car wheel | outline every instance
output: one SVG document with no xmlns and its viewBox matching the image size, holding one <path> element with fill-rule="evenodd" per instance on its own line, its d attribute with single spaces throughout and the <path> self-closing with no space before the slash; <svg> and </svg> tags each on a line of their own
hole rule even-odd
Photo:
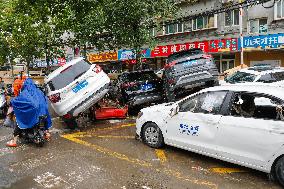
<svg viewBox="0 0 284 189">
<path fill-rule="evenodd" d="M 282 186 L 284 186 L 284 157 L 281 157 L 277 162 L 275 166 L 275 171 L 274 173 L 277 179 Z"/>
<path fill-rule="evenodd" d="M 78 124 L 77 123 L 76 118 L 73 118 L 69 119 L 64 119 L 64 121 L 68 129 L 74 130 L 74 129 L 78 128 Z"/>
<path fill-rule="evenodd" d="M 159 127 L 154 123 L 148 123 L 143 127 L 142 132 L 142 138 L 143 142 L 147 144 L 149 146 L 155 148 L 159 148 L 163 146 L 164 144 L 164 139 L 161 131 Z"/>
</svg>

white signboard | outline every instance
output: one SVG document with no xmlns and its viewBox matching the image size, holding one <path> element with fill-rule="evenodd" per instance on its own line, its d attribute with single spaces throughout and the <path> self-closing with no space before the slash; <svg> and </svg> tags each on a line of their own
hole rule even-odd
<svg viewBox="0 0 284 189">
<path fill-rule="evenodd" d="M 270 65 L 274 67 L 277 67 L 281 66 L 281 60 L 263 60 L 261 61 L 250 61 L 250 66 L 253 66 L 261 64 L 266 64 Z"/>
</svg>

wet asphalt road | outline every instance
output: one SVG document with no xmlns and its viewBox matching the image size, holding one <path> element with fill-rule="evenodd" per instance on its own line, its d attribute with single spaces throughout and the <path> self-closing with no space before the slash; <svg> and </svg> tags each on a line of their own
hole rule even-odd
<svg viewBox="0 0 284 189">
<path fill-rule="evenodd" d="M 159 150 L 153 149 L 134 139 L 135 129 L 134 120 L 130 120 L 120 121 L 114 120 L 91 123 L 81 120 L 80 124 L 82 132 L 78 132 L 70 133 L 62 129 L 61 122 L 55 120 L 56 128 L 52 130 L 52 139 L 44 148 L 38 148 L 32 145 L 25 145 L 23 144 L 16 148 L 9 148 L 5 147 L 5 143 L 10 139 L 12 130 L 10 128 L 0 127 L 0 188 L 8 188 L 12 189 L 21 188 L 43 189 L 54 188 L 58 189 L 77 188 L 96 188 L 103 189 L 107 188 L 128 189 L 154 189 L 158 188 L 177 189 L 238 189 L 242 188 L 247 189 L 277 189 L 282 188 L 278 185 L 269 181 L 266 174 L 234 165 L 210 158 L 175 148 L 169 147 Z"/>
</svg>

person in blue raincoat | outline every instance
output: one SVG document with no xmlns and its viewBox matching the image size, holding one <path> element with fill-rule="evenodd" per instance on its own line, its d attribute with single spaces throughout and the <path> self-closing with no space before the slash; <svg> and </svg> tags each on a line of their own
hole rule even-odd
<svg viewBox="0 0 284 189">
<path fill-rule="evenodd" d="M 50 115 L 48 111 L 48 106 L 47 99 L 41 90 L 38 89 L 31 78 L 27 78 L 24 83 L 20 93 L 17 97 L 11 100 L 11 104 L 13 108 L 14 112 L 16 118 L 17 126 L 14 131 L 14 136 L 13 140 L 9 141 L 6 146 L 12 147 L 16 147 L 17 145 L 17 141 L 22 129 L 26 129 L 33 128 L 39 121 L 39 117 L 45 115 L 47 116 L 47 120 L 45 136 L 47 138 L 51 137 L 48 131 L 48 130 L 52 125 L 52 123 Z"/>
</svg>

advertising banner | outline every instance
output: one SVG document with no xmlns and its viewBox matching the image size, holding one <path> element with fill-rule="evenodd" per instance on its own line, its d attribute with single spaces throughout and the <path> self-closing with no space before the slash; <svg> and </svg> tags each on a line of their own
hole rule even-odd
<svg viewBox="0 0 284 189">
<path fill-rule="evenodd" d="M 243 39 L 243 47 L 246 48 L 259 48 L 263 49 L 268 48 L 277 48 L 283 45 L 284 45 L 284 33 L 280 33 L 282 34 L 273 34 L 254 36 L 245 36 Z"/>
<path fill-rule="evenodd" d="M 193 48 L 199 48 L 203 50 L 204 52 L 208 52 L 209 48 L 209 44 L 208 41 L 204 41 L 202 42 L 196 42 L 180 44 L 167 45 L 163 46 L 158 46 L 153 49 L 152 49 L 151 53 L 151 57 L 166 57 L 173 53 L 178 52 L 183 50 L 187 50 Z"/>
<path fill-rule="evenodd" d="M 118 60 L 129 60 L 136 59 L 136 55 L 134 51 L 133 53 L 133 50 L 119 50 L 118 53 Z M 148 48 L 146 49 L 141 50 L 141 57 L 144 58 L 150 58 L 151 56 L 151 50 Z"/>
<path fill-rule="evenodd" d="M 88 58 L 89 62 L 93 63 L 98 62 L 114 61 L 117 61 L 118 60 L 117 56 L 117 52 L 102 52 L 104 53 L 95 54 L 97 53 L 92 53 L 88 54 Z"/>
<path fill-rule="evenodd" d="M 32 65 L 30 65 L 30 67 L 37 68 L 45 68 L 47 67 L 47 63 L 45 59 L 38 59 L 34 60 L 34 61 Z M 57 59 L 53 59 L 49 61 L 49 66 L 61 66 L 65 64 L 66 64 L 66 59 L 64 58 L 59 58 Z"/>
<path fill-rule="evenodd" d="M 238 42 L 238 38 L 227 38 L 229 39 L 224 39 L 210 40 L 209 43 L 209 52 L 227 52 L 238 51 L 239 49 Z"/>
</svg>

